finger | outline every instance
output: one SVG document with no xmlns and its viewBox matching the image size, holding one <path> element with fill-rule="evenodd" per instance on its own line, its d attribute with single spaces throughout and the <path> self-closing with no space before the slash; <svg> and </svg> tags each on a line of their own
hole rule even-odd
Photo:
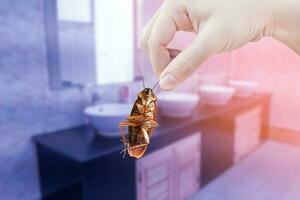
<svg viewBox="0 0 300 200">
<path fill-rule="evenodd" d="M 220 51 L 221 46 L 222 42 L 220 40 L 220 34 L 215 24 L 211 23 L 207 23 L 200 31 L 192 43 L 188 47 L 172 60 L 168 66 L 163 70 L 160 76 L 160 84 L 161 88 L 169 90 L 174 88 L 180 83 L 186 79 L 192 72 L 210 56 Z"/>
<path fill-rule="evenodd" d="M 172 18 L 167 11 L 161 13 L 158 17 L 153 27 L 151 35 L 149 39 L 148 44 L 150 59 L 154 71 L 158 76 L 160 73 L 164 68 L 164 67 L 168 65 L 170 61 L 171 60 L 169 50 L 168 52 L 167 46 L 173 38 L 176 31 L 176 25 L 173 20 Z"/>
<path fill-rule="evenodd" d="M 153 26 L 156 20 L 157 19 L 160 12 L 161 7 L 160 7 L 151 18 L 146 25 L 142 28 L 139 39 L 139 43 L 143 49 L 144 49 L 147 54 L 148 52 L 148 41 L 152 31 Z"/>
</svg>

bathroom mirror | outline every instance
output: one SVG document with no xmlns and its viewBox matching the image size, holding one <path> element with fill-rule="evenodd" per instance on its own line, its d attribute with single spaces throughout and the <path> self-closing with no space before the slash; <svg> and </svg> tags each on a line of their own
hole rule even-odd
<svg viewBox="0 0 300 200">
<path fill-rule="evenodd" d="M 101 0 L 44 0 L 45 26 L 46 39 L 47 59 L 50 88 L 55 89 L 64 88 L 68 87 L 118 83 L 134 81 L 134 67 L 135 63 L 134 58 L 134 0 L 111 0 L 107 1 Z"/>
</svg>

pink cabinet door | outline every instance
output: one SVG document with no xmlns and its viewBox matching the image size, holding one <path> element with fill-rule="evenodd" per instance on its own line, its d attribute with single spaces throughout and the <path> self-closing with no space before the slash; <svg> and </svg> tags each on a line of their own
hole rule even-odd
<svg viewBox="0 0 300 200">
<path fill-rule="evenodd" d="M 172 186 L 174 182 L 172 174 L 173 169 L 172 168 L 172 152 L 170 147 L 168 147 L 150 154 L 142 158 L 137 161 L 137 175 L 136 173 L 137 181 L 137 194 L 138 200 L 173 200 L 173 186 Z"/>
<path fill-rule="evenodd" d="M 175 191 L 176 200 L 184 200 L 188 199 L 192 195 L 199 190 L 200 186 L 200 160 L 201 156 L 200 151 L 200 134 L 195 134 L 179 142 L 174 145 L 174 156 L 175 154 L 174 161 L 176 162 L 175 167 Z"/>
<path fill-rule="evenodd" d="M 148 155 L 142 158 L 137 161 L 137 170 L 136 174 L 137 180 L 137 196 L 138 200 L 185 200 L 193 194 L 199 189 L 200 185 L 200 134 L 195 134 Z"/>
<path fill-rule="evenodd" d="M 234 146 L 234 162 L 237 162 L 245 156 L 252 151 L 260 144 L 261 122 L 261 112 L 262 108 L 260 106 L 238 115 L 235 119 L 235 125 Z"/>
</svg>

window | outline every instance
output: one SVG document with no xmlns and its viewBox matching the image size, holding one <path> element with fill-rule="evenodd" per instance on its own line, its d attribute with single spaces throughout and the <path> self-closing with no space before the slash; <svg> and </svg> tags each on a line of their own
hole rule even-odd
<svg viewBox="0 0 300 200">
<path fill-rule="evenodd" d="M 133 81 L 133 63 L 134 53 L 133 33 L 134 29 L 133 24 L 133 0 L 94 0 L 95 34 L 96 62 L 97 84 L 102 84 Z"/>
</svg>

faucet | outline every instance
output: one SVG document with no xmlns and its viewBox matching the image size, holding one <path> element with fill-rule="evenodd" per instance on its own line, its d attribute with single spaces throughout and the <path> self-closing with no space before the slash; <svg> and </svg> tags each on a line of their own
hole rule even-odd
<svg viewBox="0 0 300 200">
<path fill-rule="evenodd" d="M 118 98 L 119 102 L 124 103 L 126 103 L 130 101 L 130 93 L 129 89 L 130 89 L 128 85 L 124 85 L 120 87 L 119 90 L 118 94 L 119 98 L 119 100 Z"/>
<path fill-rule="evenodd" d="M 96 105 L 97 103 L 101 102 L 102 98 L 98 92 L 93 92 L 92 95 L 91 99 L 91 103 L 92 105 Z"/>
</svg>

